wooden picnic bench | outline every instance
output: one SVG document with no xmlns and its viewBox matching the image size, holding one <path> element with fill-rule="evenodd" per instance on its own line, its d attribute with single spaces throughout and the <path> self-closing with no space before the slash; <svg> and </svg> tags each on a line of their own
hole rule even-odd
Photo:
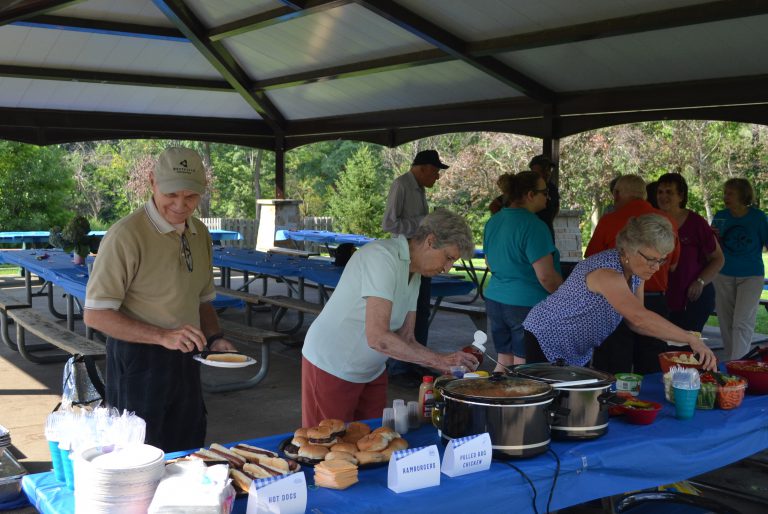
<svg viewBox="0 0 768 514">
<path fill-rule="evenodd" d="M 321 304 L 311 302 L 298 298 L 281 295 L 270 296 L 253 294 L 245 291 L 235 290 L 220 286 L 216 286 L 216 291 L 218 294 L 238 298 L 242 300 L 246 303 L 246 323 L 250 326 L 252 322 L 251 309 L 254 306 L 269 306 L 271 310 L 271 330 L 287 334 L 291 334 L 296 332 L 300 329 L 303 322 L 303 317 L 292 327 L 280 330 L 279 326 L 280 322 L 288 310 L 293 310 L 303 314 L 308 314 L 319 315 L 323 307 Z M 289 341 L 283 341 L 284 344 L 291 345 Z"/>
<path fill-rule="evenodd" d="M 31 362 L 40 363 L 62 362 L 66 360 L 72 355 L 88 355 L 99 357 L 106 355 L 106 348 L 104 344 L 91 340 L 53 322 L 30 308 L 11 308 L 3 311 L 3 338 L 6 345 L 19 352 L 23 357 Z M 26 335 L 27 331 L 36 336 L 48 344 L 30 346 L 26 346 Z M 12 319 L 16 325 L 16 339 L 15 343 L 7 337 L 8 318 Z M 36 355 L 42 350 L 50 350 L 52 346 L 63 351 L 63 354 L 43 355 Z"/>
</svg>

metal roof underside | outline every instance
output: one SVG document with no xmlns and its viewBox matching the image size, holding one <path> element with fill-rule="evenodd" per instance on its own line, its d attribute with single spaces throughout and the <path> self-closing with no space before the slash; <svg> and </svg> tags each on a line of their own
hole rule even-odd
<svg viewBox="0 0 768 514">
<path fill-rule="evenodd" d="M 206 0 L 0 0 L 0 138 L 43 145 L 82 140 L 156 137 L 216 141 L 273 149 L 288 149 L 318 140 L 357 139 L 393 146 L 429 135 L 474 130 L 513 132 L 542 138 L 558 138 L 604 126 L 658 119 L 716 119 L 768 124 L 768 0 Z"/>
</svg>

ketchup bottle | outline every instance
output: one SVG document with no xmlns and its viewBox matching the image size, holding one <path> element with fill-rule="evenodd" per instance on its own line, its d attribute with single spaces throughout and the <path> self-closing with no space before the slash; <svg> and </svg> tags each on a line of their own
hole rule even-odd
<svg viewBox="0 0 768 514">
<path fill-rule="evenodd" d="M 472 344 L 462 348 L 462 351 L 469 353 L 475 356 L 478 361 L 478 365 L 482 364 L 483 358 L 485 351 L 485 343 L 487 340 L 487 335 L 482 331 L 479 330 L 474 333 L 474 340 Z"/>
</svg>

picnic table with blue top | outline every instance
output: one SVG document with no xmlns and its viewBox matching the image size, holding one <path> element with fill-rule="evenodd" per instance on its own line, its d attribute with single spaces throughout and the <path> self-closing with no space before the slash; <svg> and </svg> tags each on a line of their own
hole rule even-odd
<svg viewBox="0 0 768 514">
<path fill-rule="evenodd" d="M 309 259 L 252 250 L 233 248 L 215 248 L 213 254 L 213 260 L 214 266 L 249 272 L 274 278 L 287 279 L 294 279 L 301 287 L 292 290 L 303 299 L 303 289 L 304 281 L 308 280 L 326 288 L 335 288 L 340 278 L 344 268 L 324 259 Z M 441 275 L 433 278 L 432 296 L 439 297 L 463 295 L 469 293 L 473 287 L 472 283 L 457 277 Z"/>
<path fill-rule="evenodd" d="M 50 231 L 13 231 L 11 232 L 0 232 L 0 243 L 15 244 L 20 244 L 25 245 L 29 243 L 41 244 L 48 243 Z M 239 232 L 233 231 L 213 229 L 209 229 L 213 242 L 225 241 L 242 240 L 243 238 Z M 98 231 L 94 230 L 89 232 L 89 236 L 103 237 L 107 231 Z"/>
<path fill-rule="evenodd" d="M 315 230 L 276 230 L 275 240 L 282 241 L 286 240 L 299 241 L 308 241 L 324 245 L 330 250 L 329 245 L 339 245 L 345 243 L 350 243 L 359 247 L 376 239 L 362 235 Z M 462 259 L 460 264 L 456 264 L 454 268 L 466 271 L 470 279 L 475 284 L 475 293 L 472 299 L 466 302 L 456 302 L 459 303 L 472 303 L 478 298 L 482 296 L 482 291 L 489 272 L 486 267 L 476 268 L 470 259 L 468 262 Z M 485 257 L 483 249 L 475 248 L 473 256 L 476 259 L 481 259 Z"/>
<path fill-rule="evenodd" d="M 398 494 L 387 488 L 387 466 L 360 468 L 358 474 L 359 482 L 348 489 L 339 491 L 314 486 L 312 467 L 303 467 L 308 486 L 306 512 L 345 514 L 396 512 L 511 512 L 522 514 L 553 511 L 600 498 L 677 482 L 735 462 L 768 448 L 768 396 L 747 396 L 741 406 L 733 410 L 697 410 L 692 420 L 676 420 L 673 405 L 665 401 L 661 374 L 651 374 L 644 378 L 641 398 L 658 402 L 664 405 L 652 425 L 632 425 L 620 417 L 611 419 L 607 434 L 597 439 L 551 442 L 551 451 L 532 458 L 507 461 L 493 459 L 490 470 L 453 478 L 442 475 L 439 486 Z M 49 472 L 23 477 L 22 486 L 31 503 L 43 514 L 73 514 L 75 496 Z M 436 429 L 429 424 L 404 435 L 412 448 L 436 444 L 442 456 L 444 450 Z M 242 441 L 274 452 L 292 432 Z M 236 499 L 233 513 L 246 513 L 247 497 Z M 173 459 L 197 449 L 166 455 Z M 369 420 L 372 427 L 379 427 L 382 420 Z"/>
<path fill-rule="evenodd" d="M 280 241 L 288 240 L 297 241 L 307 241 L 327 245 L 337 245 L 348 243 L 360 247 L 376 239 L 362 235 L 315 230 L 277 230 L 275 236 L 275 240 Z"/>
<path fill-rule="evenodd" d="M 236 248 L 215 248 L 213 254 L 213 265 L 222 269 L 222 286 L 231 288 L 231 270 L 238 270 L 244 273 L 244 282 L 240 289 L 247 290 L 249 285 L 256 279 L 269 277 L 283 281 L 288 288 L 289 296 L 295 296 L 300 299 L 305 299 L 305 284 L 307 280 L 317 285 L 319 293 L 318 303 L 324 304 L 328 297 L 327 289 L 336 287 L 345 268 L 335 265 L 326 259 L 311 259 Z M 447 275 L 440 275 L 433 278 L 431 288 L 431 295 L 436 299 L 433 308 L 433 314 L 438 308 L 443 297 L 466 295 L 474 289 L 474 284 L 461 278 Z M 297 324 L 303 322 L 303 314 L 299 312 Z M 262 293 L 268 294 L 265 280 Z M 248 276 L 253 273 L 253 277 Z"/>
<path fill-rule="evenodd" d="M 57 318 L 67 320 L 68 329 L 74 332 L 75 320 L 79 318 L 75 314 L 75 303 L 79 306 L 82 312 L 82 303 L 85 299 L 88 277 L 88 265 L 74 265 L 70 254 L 59 250 L 51 249 L 39 250 L 6 250 L 0 251 L 0 263 L 14 264 L 25 270 L 24 274 L 26 293 L 26 302 L 31 305 L 33 297 L 42 296 L 47 296 L 49 310 Z M 54 306 L 53 286 L 57 286 L 64 290 L 67 302 L 67 309 L 66 314 L 59 313 Z M 238 307 L 242 306 L 242 301 L 222 296 L 218 296 L 212 303 L 215 308 Z M 34 293 L 31 277 L 32 273 L 37 276 L 43 281 L 38 291 Z M 93 261 L 94 257 L 90 256 L 86 259 L 90 265 Z M 88 329 L 88 336 L 92 337 L 92 333 Z"/>
</svg>

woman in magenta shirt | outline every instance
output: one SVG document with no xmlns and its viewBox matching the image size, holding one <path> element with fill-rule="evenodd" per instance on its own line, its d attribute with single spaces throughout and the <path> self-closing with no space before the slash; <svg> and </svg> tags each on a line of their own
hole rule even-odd
<svg viewBox="0 0 768 514">
<path fill-rule="evenodd" d="M 666 296 L 670 313 L 669 320 L 683 329 L 701 332 L 707 320 L 715 309 L 715 291 L 712 282 L 724 264 L 724 256 L 713 231 L 706 220 L 701 216 L 686 208 L 688 196 L 688 186 L 682 175 L 675 173 L 668 173 L 658 178 L 656 194 L 659 207 L 677 222 L 681 251 L 677 266 L 669 275 L 669 281 Z"/>
</svg>

